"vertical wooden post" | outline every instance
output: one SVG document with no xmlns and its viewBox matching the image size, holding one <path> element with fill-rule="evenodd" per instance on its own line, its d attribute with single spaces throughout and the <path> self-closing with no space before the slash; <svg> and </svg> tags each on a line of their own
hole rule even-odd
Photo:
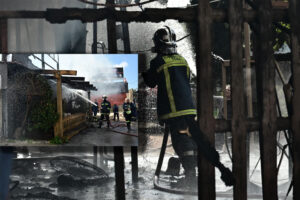
<svg viewBox="0 0 300 200">
<path fill-rule="evenodd" d="M 211 9 L 209 4 L 209 0 L 200 0 L 198 6 L 198 38 L 196 59 L 197 65 L 197 108 L 199 124 L 201 129 L 207 137 L 210 142 L 214 145 L 215 139 L 214 129 L 213 106 L 212 70 L 211 63 Z M 215 189 L 215 170 L 213 166 L 206 161 L 199 151 L 198 164 L 199 177 L 198 180 L 198 197 L 203 200 L 214 199 L 216 198 Z"/>
<path fill-rule="evenodd" d="M 125 199 L 125 187 L 124 180 L 124 158 L 123 147 L 114 147 L 114 153 L 115 171 L 116 191 L 116 198 L 117 200 L 121 200 Z"/>
<path fill-rule="evenodd" d="M 8 44 L 8 26 L 7 19 L 0 19 L 0 48 L 2 55 L 2 61 L 7 61 Z"/>
<path fill-rule="evenodd" d="M 138 182 L 138 147 L 136 146 L 132 146 L 131 149 L 131 158 L 132 162 L 131 160 L 132 166 L 132 182 L 134 183 Z"/>
<path fill-rule="evenodd" d="M 16 43 L 15 50 L 18 51 L 22 51 L 21 46 L 21 30 L 20 32 L 21 26 L 20 19 L 16 20 L 15 21 L 15 27 Z"/>
<path fill-rule="evenodd" d="M 262 177 L 263 195 L 263 199 L 278 199 L 277 188 L 277 168 L 276 163 L 277 159 L 276 144 L 276 120 L 277 114 L 276 109 L 275 86 L 275 66 L 273 54 L 272 37 L 272 12 L 271 0 L 266 0 L 262 1 L 256 0 L 255 2 L 258 7 L 259 31 L 258 29 L 257 40 L 255 43 L 257 52 L 255 53 L 256 57 L 257 88 L 258 102 L 261 105 L 259 111 L 259 116 L 261 124 L 260 127 L 260 145 L 261 161 Z"/>
<path fill-rule="evenodd" d="M 59 119 L 56 126 L 55 136 L 62 137 L 63 137 L 63 114 L 62 97 L 62 81 L 61 76 L 59 72 L 58 71 L 55 75 L 57 80 L 57 111 L 59 115 Z"/>
<path fill-rule="evenodd" d="M 232 111 L 233 111 L 231 128 L 232 132 L 232 144 L 233 166 L 233 171 L 236 182 L 234 186 L 234 199 L 239 200 L 247 200 L 247 178 L 246 139 L 245 109 L 244 96 L 244 77 L 243 66 L 242 27 L 243 23 L 242 10 L 242 1 L 238 0 L 229 0 L 229 13 L 232 13 L 229 15 L 230 37 L 231 68 L 231 77 Z"/>
<path fill-rule="evenodd" d="M 124 165 L 124 158 L 123 147 L 114 147 L 114 151 L 115 171 L 116 191 L 116 198 L 119 199 L 125 199 L 125 194 Z M 116 31 L 115 21 L 113 20 L 108 19 L 107 22 L 107 27 L 108 45 L 109 53 L 117 53 Z M 114 0 L 107 0 L 106 2 L 109 4 L 114 4 Z M 114 9 L 112 8 L 108 8 L 112 10 Z"/>
<path fill-rule="evenodd" d="M 124 49 L 125 53 L 130 53 L 131 51 L 130 44 L 129 31 L 128 27 L 128 23 L 122 22 L 122 26 L 123 38 Z M 122 4 L 126 4 L 128 2 L 125 0 L 120 0 L 118 1 Z M 121 7 L 120 10 L 122 11 L 126 11 L 126 8 L 125 7 Z"/>
<path fill-rule="evenodd" d="M 227 118 L 227 102 L 226 89 L 227 81 L 226 74 L 227 76 L 226 69 L 227 68 L 224 64 L 224 62 L 222 62 L 222 82 L 223 98 L 223 115 L 226 120 Z"/>
<path fill-rule="evenodd" d="M 93 146 L 93 164 L 97 166 L 98 161 L 97 163 L 98 158 L 97 160 L 98 156 L 98 150 L 97 146 Z"/>
<path fill-rule="evenodd" d="M 100 167 L 104 167 L 104 147 L 100 146 L 99 148 L 98 146 L 99 154 L 99 165 Z"/>
<path fill-rule="evenodd" d="M 45 69 L 45 63 L 44 54 L 42 52 L 41 56 L 42 64 L 42 69 Z"/>
<path fill-rule="evenodd" d="M 294 91 L 292 101 L 293 110 L 292 111 L 292 122 L 293 142 L 292 140 L 293 146 L 293 177 L 294 184 L 293 191 L 293 199 L 300 199 L 300 141 L 300 103 L 299 105 L 300 99 L 300 17 L 299 11 L 300 7 L 300 2 L 297 0 L 290 0 L 289 2 L 290 18 L 292 30 L 292 66 L 293 80 Z"/>
<path fill-rule="evenodd" d="M 97 21 L 96 21 L 94 22 L 93 23 L 93 38 L 92 49 L 92 53 L 97 53 Z M 92 6 L 94 7 L 92 8 L 97 9 L 97 5 L 96 4 Z M 97 3 L 97 0 L 92 1 L 95 3 Z"/>
<path fill-rule="evenodd" d="M 107 19 L 107 31 L 108 43 L 108 47 L 109 53 L 117 53 L 117 49 L 116 32 L 116 28 L 115 21 L 110 19 Z M 114 0 L 106 0 L 107 4 L 114 4 Z M 107 9 L 114 10 L 114 8 L 110 7 Z"/>
</svg>

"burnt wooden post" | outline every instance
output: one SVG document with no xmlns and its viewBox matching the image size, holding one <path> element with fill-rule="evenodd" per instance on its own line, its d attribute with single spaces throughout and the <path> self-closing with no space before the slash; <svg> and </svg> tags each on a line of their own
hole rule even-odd
<svg viewBox="0 0 300 200">
<path fill-rule="evenodd" d="M 275 66 L 273 54 L 272 38 L 272 9 L 271 0 L 257 1 L 255 1 L 258 6 L 258 20 L 259 18 L 258 31 L 256 45 L 256 59 L 257 87 L 258 103 L 261 105 L 259 109 L 259 117 L 261 121 L 260 130 L 260 145 L 261 161 L 262 177 L 263 195 L 263 199 L 278 199 L 277 188 L 277 169 L 276 162 L 277 158 L 276 149 L 276 135 L 277 131 L 276 122 L 276 118 L 277 114 L 276 109 L 275 86 Z"/>
<path fill-rule="evenodd" d="M 125 195 L 124 172 L 124 158 L 123 147 L 114 147 L 114 153 L 115 171 L 116 191 L 116 199 L 121 200 L 125 199 Z"/>
<path fill-rule="evenodd" d="M 97 163 L 98 154 L 98 150 L 97 146 L 93 146 L 93 164 L 97 166 L 99 165 L 97 165 L 98 161 Z"/>
<path fill-rule="evenodd" d="M 6 55 L 8 51 L 8 25 L 7 21 L 9 20 L 5 19 L 0 19 L 0 51 L 1 49 L 0 53 L 2 53 L 2 61 L 7 61 L 7 55 Z"/>
<path fill-rule="evenodd" d="M 245 120 L 245 114 L 244 91 L 244 80 L 243 65 L 242 28 L 243 23 L 242 12 L 242 1 L 238 0 L 229 0 L 229 13 L 232 13 L 229 15 L 230 37 L 231 68 L 231 74 L 232 108 L 232 119 L 231 123 L 232 135 L 232 145 L 233 171 L 236 183 L 235 182 L 233 195 L 236 200 L 247 200 L 247 170 L 246 147 L 246 140 L 247 136 Z"/>
<path fill-rule="evenodd" d="M 63 113 L 62 96 L 62 80 L 61 75 L 60 73 L 56 73 L 55 76 L 57 80 L 57 110 L 59 117 L 58 121 L 56 125 L 56 130 L 58 131 L 55 131 L 55 136 L 62 137 L 63 137 Z"/>
<path fill-rule="evenodd" d="M 94 21 L 93 24 L 93 38 L 92 49 L 92 53 L 97 53 L 97 21 Z M 92 8 L 97 9 L 97 5 L 96 4 L 92 6 L 94 7 Z M 94 3 L 97 3 L 97 0 L 93 0 Z"/>
<path fill-rule="evenodd" d="M 114 147 L 114 155 L 115 169 L 116 193 L 116 198 L 119 199 L 125 199 L 125 194 L 124 165 L 124 158 L 123 147 Z M 107 27 L 108 47 L 109 53 L 117 53 L 117 49 L 116 32 L 115 20 L 109 19 L 107 19 Z M 106 0 L 107 4 L 114 4 L 114 0 Z M 112 11 L 114 10 L 112 6 L 108 8 Z"/>
<path fill-rule="evenodd" d="M 131 156 L 132 172 L 132 182 L 136 183 L 137 181 L 138 183 L 138 147 L 136 146 L 132 146 L 131 149 Z"/>
<path fill-rule="evenodd" d="M 73 70 L 40 70 L 40 73 L 43 74 L 53 74 L 54 76 L 57 80 L 57 110 L 59 117 L 58 122 L 55 124 L 54 129 L 54 136 L 63 137 L 63 116 L 62 97 L 62 75 L 77 75 L 77 71 Z"/>
<path fill-rule="evenodd" d="M 197 36 L 198 39 L 196 61 L 197 63 L 197 109 L 199 124 L 201 129 L 207 137 L 213 146 L 215 141 L 214 129 L 213 106 L 212 70 L 211 63 L 211 30 L 212 12 L 209 4 L 209 0 L 200 0 L 198 7 L 198 14 L 197 18 L 198 22 L 198 31 Z M 198 164 L 198 195 L 199 199 L 207 200 L 216 198 L 215 189 L 215 170 L 213 166 L 206 161 L 199 151 Z"/>
<path fill-rule="evenodd" d="M 300 2 L 297 0 L 289 0 L 290 8 L 290 18 L 292 30 L 292 65 L 293 81 L 294 91 L 292 101 L 292 107 L 293 107 L 291 124 L 292 122 L 293 142 L 293 180 L 294 184 L 293 191 L 293 199 L 300 199 L 300 141 L 300 103 L 299 105 L 300 99 L 300 16 L 299 12 L 300 6 Z"/>
<path fill-rule="evenodd" d="M 129 32 L 128 23 L 122 22 L 122 30 L 124 49 L 125 53 L 129 53 L 131 52 L 130 43 Z M 120 0 L 118 1 L 122 4 L 125 4 L 129 2 L 125 0 Z M 122 11 L 126 11 L 126 7 L 121 7 L 120 10 Z"/>
<path fill-rule="evenodd" d="M 108 43 L 108 47 L 109 53 L 117 53 L 117 48 L 116 33 L 116 29 L 115 20 L 109 19 L 107 19 L 107 31 Z M 114 4 L 114 0 L 106 0 L 107 4 Z M 114 10 L 114 8 L 112 7 L 107 8 L 113 12 Z"/>
</svg>

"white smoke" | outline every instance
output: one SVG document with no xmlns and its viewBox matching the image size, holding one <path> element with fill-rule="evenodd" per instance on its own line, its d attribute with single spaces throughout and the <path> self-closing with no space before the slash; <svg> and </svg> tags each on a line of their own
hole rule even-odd
<svg viewBox="0 0 300 200">
<path fill-rule="evenodd" d="M 60 58 L 60 69 L 71 70 L 77 70 L 77 76 L 81 77 L 85 77 L 85 81 L 88 81 L 95 86 L 98 90 L 92 92 L 91 96 L 101 96 L 104 94 L 108 95 L 115 94 L 120 92 L 121 88 L 111 87 L 110 83 L 119 82 L 124 80 L 115 78 L 115 72 L 114 67 L 118 66 L 120 67 L 124 67 L 128 66 L 128 63 L 124 61 L 119 64 L 112 64 L 104 55 L 82 54 L 61 54 L 59 60 Z"/>
<path fill-rule="evenodd" d="M 124 68 L 128 66 L 128 63 L 125 61 L 124 61 L 119 64 L 115 64 L 114 67 L 123 67 Z"/>
</svg>

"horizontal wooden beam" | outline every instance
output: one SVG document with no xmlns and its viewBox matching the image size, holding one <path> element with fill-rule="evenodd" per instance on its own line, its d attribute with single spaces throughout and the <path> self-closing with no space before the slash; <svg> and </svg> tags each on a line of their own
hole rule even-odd
<svg viewBox="0 0 300 200">
<path fill-rule="evenodd" d="M 274 54 L 275 60 L 278 61 L 291 61 L 292 58 L 291 53 L 285 53 L 283 54 Z M 224 66 L 227 67 L 231 65 L 230 62 L 230 60 L 224 60 L 223 63 Z M 255 62 L 255 60 L 251 60 L 251 64 L 254 64 Z M 243 62 L 245 66 L 245 59 L 243 59 Z"/>
<path fill-rule="evenodd" d="M 272 1 L 272 7 L 275 8 L 275 7 L 278 8 L 288 8 L 289 6 L 289 2 L 281 1 Z"/>
<path fill-rule="evenodd" d="M 70 76 L 62 76 L 62 80 L 64 84 L 65 81 L 74 81 L 72 80 L 77 81 L 84 81 L 85 79 L 85 77 Z M 55 77 L 51 75 L 43 75 L 43 77 L 45 77 L 47 79 L 55 79 Z"/>
<path fill-rule="evenodd" d="M 41 74 L 52 74 L 67 75 L 77 75 L 77 71 L 75 70 L 37 70 L 33 71 Z"/>
<path fill-rule="evenodd" d="M 147 8 L 142 11 L 128 11 L 110 10 L 106 8 L 98 9 L 76 8 L 48 9 L 45 11 L 0 11 L 0 19 L 15 18 L 26 18 L 37 19 L 44 18 L 51 23 L 64 23 L 68 20 L 80 20 L 85 23 L 88 22 L 101 21 L 106 19 L 110 19 L 121 22 L 159 22 L 164 21 L 168 19 L 172 19 L 177 20 L 180 22 L 195 22 L 197 19 L 197 9 L 194 7 L 189 7 L 187 8 L 168 8 L 164 9 L 152 8 Z M 283 8 L 277 8 L 272 10 L 272 15 L 273 21 L 289 21 L 288 9 Z M 214 22 L 224 22 L 228 21 L 228 12 L 224 9 L 212 9 L 212 17 Z M 251 22 L 257 20 L 257 11 L 245 9 L 243 9 L 242 16 L 243 14 L 244 21 Z"/>
<path fill-rule="evenodd" d="M 231 120 L 217 119 L 215 121 L 215 132 L 220 133 L 226 132 L 227 131 L 231 131 Z M 260 124 L 259 120 L 255 118 L 251 118 L 246 120 L 246 127 L 247 131 L 256 131 L 259 129 L 260 125 Z M 289 118 L 284 118 L 280 117 L 282 118 L 277 118 L 276 122 L 278 131 L 290 129 L 290 122 Z"/>
</svg>

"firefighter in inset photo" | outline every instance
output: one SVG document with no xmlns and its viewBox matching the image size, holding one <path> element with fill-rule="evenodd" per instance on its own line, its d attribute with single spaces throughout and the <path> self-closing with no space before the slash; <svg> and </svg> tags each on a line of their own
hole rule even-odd
<svg viewBox="0 0 300 200">
<path fill-rule="evenodd" d="M 151 49 L 158 55 L 150 62 L 150 68 L 146 72 L 142 73 L 145 82 L 150 88 L 158 87 L 157 92 L 157 112 L 160 123 L 165 123 L 170 129 L 173 147 L 180 160 L 185 172 L 185 179 L 183 179 L 183 185 L 196 183 L 196 172 L 195 168 L 197 165 L 196 153 L 198 147 L 208 161 L 209 161 L 215 166 L 219 168 L 222 173 L 222 180 L 226 180 L 226 185 L 233 185 L 233 178 L 232 174 L 219 160 L 219 154 L 204 136 L 195 120 L 196 110 L 193 102 L 190 81 L 191 73 L 187 61 L 180 55 L 177 52 L 176 36 L 173 30 L 170 27 L 166 26 L 155 32 L 153 40 L 155 46 Z"/>
<path fill-rule="evenodd" d="M 92 106 L 93 116 L 96 117 L 99 110 L 98 103 L 96 99 L 94 103 L 96 103 Z"/>
<path fill-rule="evenodd" d="M 114 104 L 113 109 L 114 116 L 113 120 L 116 121 L 116 117 L 118 122 L 119 120 L 119 110 L 118 105 Z"/>
<path fill-rule="evenodd" d="M 134 108 L 133 102 L 132 104 L 128 98 L 126 98 L 124 103 L 123 106 L 123 113 L 127 126 L 128 130 L 131 130 L 131 127 L 132 113 L 133 108 L 134 110 L 133 106 Z"/>
<path fill-rule="evenodd" d="M 105 118 L 107 122 L 107 127 L 108 129 L 110 125 L 110 121 L 109 117 L 111 108 L 111 104 L 110 103 L 107 99 L 107 97 L 108 96 L 104 95 L 102 97 L 103 100 L 101 104 L 101 114 L 99 122 L 99 128 L 101 128 L 103 119 Z"/>
</svg>

